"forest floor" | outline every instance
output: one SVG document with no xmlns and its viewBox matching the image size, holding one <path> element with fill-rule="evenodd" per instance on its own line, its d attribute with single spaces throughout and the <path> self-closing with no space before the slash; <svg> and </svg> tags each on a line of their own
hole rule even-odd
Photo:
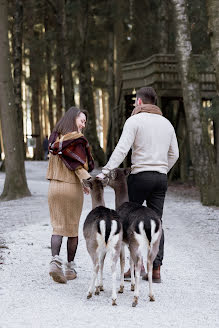
<svg viewBox="0 0 219 328">
<path fill-rule="evenodd" d="M 36 328 L 83 327 L 106 327 L 115 328 L 147 327 L 164 328 L 169 327 L 184 328 L 215 328 L 219 326 L 219 208 L 202 206 L 199 200 L 198 193 L 194 187 L 177 184 L 169 186 L 164 208 L 163 223 L 165 234 L 165 257 L 161 272 L 162 276 L 162 283 L 153 285 L 156 302 L 148 302 L 148 283 L 142 280 L 141 284 L 139 304 L 136 308 L 132 308 L 133 292 L 130 291 L 130 283 L 126 281 L 124 294 L 118 294 L 117 306 L 113 307 L 111 303 L 111 283 L 110 262 L 106 257 L 104 272 L 104 292 L 87 300 L 86 295 L 92 272 L 91 261 L 87 252 L 82 232 L 83 223 L 91 208 L 91 201 L 90 196 L 85 196 L 84 206 L 81 218 L 79 234 L 79 244 L 76 260 L 78 278 L 63 285 L 53 282 L 48 273 L 49 264 L 51 257 L 50 242 L 51 230 L 47 200 L 48 182 L 45 178 L 48 162 L 26 162 L 26 169 L 28 184 L 33 196 L 17 200 L 0 203 L 0 328 L 7 328 L 32 327 Z M 105 193 L 106 206 L 114 209 L 114 195 L 112 189 L 106 186 Z M 61 256 L 66 261 L 66 239 L 64 239 Z M 0 172 L 0 193 L 3 189 L 5 174 Z M 119 263 L 117 269 L 117 287 L 119 287 Z M 126 251 L 127 262 L 125 267 L 128 268 L 128 251 Z"/>
</svg>

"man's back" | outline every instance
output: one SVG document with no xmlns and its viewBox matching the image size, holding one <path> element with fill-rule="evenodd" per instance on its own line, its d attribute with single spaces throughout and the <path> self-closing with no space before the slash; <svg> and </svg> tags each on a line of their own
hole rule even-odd
<svg viewBox="0 0 219 328">
<path fill-rule="evenodd" d="M 134 131 L 135 135 L 132 147 L 132 173 L 134 174 L 143 171 L 156 171 L 162 173 L 167 173 L 169 169 L 168 158 L 168 154 L 171 155 L 171 146 L 173 153 L 177 153 L 178 149 L 174 129 L 170 122 L 165 118 L 163 116 L 149 113 L 140 113 L 130 117 L 126 122 L 127 127 L 131 134 Z"/>
</svg>

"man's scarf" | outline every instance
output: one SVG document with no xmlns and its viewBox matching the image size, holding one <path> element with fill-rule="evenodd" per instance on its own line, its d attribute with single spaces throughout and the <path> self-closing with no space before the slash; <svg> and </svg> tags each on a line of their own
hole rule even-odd
<svg viewBox="0 0 219 328">
<path fill-rule="evenodd" d="M 75 171 L 77 168 L 84 167 L 87 161 L 88 167 L 88 172 L 91 172 L 94 168 L 94 161 L 92 157 L 88 141 L 83 135 L 82 133 L 72 132 L 65 135 L 60 138 L 58 132 L 52 132 L 52 133 L 49 139 L 49 152 L 53 155 L 58 155 L 64 163 L 69 170 Z"/>
<path fill-rule="evenodd" d="M 140 105 L 134 108 L 134 109 L 131 114 L 131 116 L 139 113 L 145 112 L 154 114 L 163 115 L 159 107 L 155 105 L 151 104 L 143 104 L 141 105 Z"/>
</svg>

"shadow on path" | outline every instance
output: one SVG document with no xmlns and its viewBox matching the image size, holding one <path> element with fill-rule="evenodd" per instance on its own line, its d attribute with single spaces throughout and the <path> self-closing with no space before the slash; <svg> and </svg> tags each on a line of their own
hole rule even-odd
<svg viewBox="0 0 219 328">
<path fill-rule="evenodd" d="M 4 239 L 1 237 L 0 238 L 0 271 L 2 268 L 3 263 L 4 265 L 4 256 L 5 250 L 9 249 L 8 248 L 6 244 L 5 243 Z"/>
</svg>

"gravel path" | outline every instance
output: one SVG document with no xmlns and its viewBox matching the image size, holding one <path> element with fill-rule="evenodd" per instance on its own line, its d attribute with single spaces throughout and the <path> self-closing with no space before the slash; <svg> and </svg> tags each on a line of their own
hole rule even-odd
<svg viewBox="0 0 219 328">
<path fill-rule="evenodd" d="M 51 231 L 47 201 L 48 182 L 44 180 L 47 162 L 26 162 L 28 184 L 33 196 L 19 200 L 0 203 L 0 324 L 0 328 L 29 327 L 39 328 L 80 327 L 153 327 L 157 328 L 176 327 L 194 328 L 219 327 L 219 260 L 219 209 L 202 206 L 192 190 L 186 190 L 180 187 L 170 187 L 167 195 L 163 218 L 165 233 L 165 258 L 162 270 L 162 284 L 153 284 L 156 302 L 148 302 L 148 284 L 142 281 L 139 305 L 135 308 L 131 307 L 133 294 L 130 290 L 130 284 L 126 282 L 124 295 L 118 294 L 118 307 L 111 307 L 111 285 L 110 264 L 107 257 L 105 264 L 104 277 L 105 291 L 89 300 L 85 299 L 92 269 L 91 262 L 86 249 L 82 231 L 83 223 L 87 214 L 91 208 L 90 196 L 86 196 L 81 220 L 79 236 L 79 246 L 76 259 L 78 278 L 65 285 L 55 284 L 48 275 L 48 264 L 50 260 L 50 239 Z M 108 186 L 105 190 L 106 206 L 114 208 L 114 197 L 113 192 Z M 66 238 L 60 255 L 66 260 Z M 0 192 L 3 188 L 4 174 L 0 172 Z M 119 287 L 119 264 L 117 270 L 117 283 Z"/>
</svg>

